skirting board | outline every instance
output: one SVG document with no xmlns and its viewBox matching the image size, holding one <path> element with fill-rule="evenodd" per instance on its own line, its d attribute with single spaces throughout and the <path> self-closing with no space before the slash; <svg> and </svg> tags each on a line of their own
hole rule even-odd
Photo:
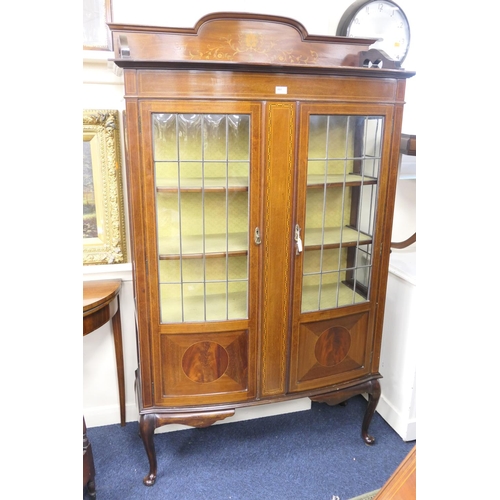
<svg viewBox="0 0 500 500">
<path fill-rule="evenodd" d="M 218 422 L 214 425 L 229 423 L 246 420 L 302 411 L 311 409 L 311 402 L 309 398 L 303 398 L 295 400 L 238 409 L 233 416 Z M 119 424 L 120 422 L 119 405 L 110 405 L 93 408 L 86 408 L 84 414 L 87 428 Z M 126 422 L 137 422 L 139 417 L 137 408 L 133 403 L 126 405 Z M 176 424 L 162 426 L 154 431 L 160 433 L 188 429 L 192 427 Z"/>
<path fill-rule="evenodd" d="M 416 418 L 411 418 L 407 415 L 405 415 L 400 412 L 386 399 L 382 393 L 376 410 L 384 419 L 398 434 L 405 441 L 412 441 L 416 439 Z"/>
<path fill-rule="evenodd" d="M 94 407 L 89 407 L 85 408 L 83 414 L 87 428 L 98 427 L 110 425 L 120 424 L 120 409 L 118 404 Z M 131 403 L 126 405 L 125 409 L 126 415 L 126 422 L 138 422 L 138 412 L 135 403 Z"/>
</svg>

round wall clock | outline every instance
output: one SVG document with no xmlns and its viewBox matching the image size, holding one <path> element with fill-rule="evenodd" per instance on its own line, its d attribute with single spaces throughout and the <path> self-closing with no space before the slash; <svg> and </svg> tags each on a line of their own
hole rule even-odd
<svg viewBox="0 0 500 500">
<path fill-rule="evenodd" d="M 392 60 L 403 62 L 408 52 L 410 41 L 410 29 L 408 20 L 402 9 L 395 3 L 389 0 L 357 0 L 346 10 L 339 23 L 336 35 L 364 38 L 375 38 L 379 40 L 370 47 L 384 51 Z"/>
</svg>

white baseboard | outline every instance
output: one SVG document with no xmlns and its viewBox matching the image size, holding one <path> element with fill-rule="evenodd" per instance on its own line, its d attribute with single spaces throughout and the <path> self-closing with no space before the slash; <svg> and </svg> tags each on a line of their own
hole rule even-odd
<svg viewBox="0 0 500 500">
<path fill-rule="evenodd" d="M 94 407 L 95 408 L 89 407 L 85 408 L 84 415 L 85 421 L 87 428 L 118 424 L 120 423 L 120 409 L 118 404 L 113 405 Z M 126 422 L 138 422 L 138 411 L 136 405 L 132 403 L 133 404 L 127 404 L 125 408 L 126 412 Z"/>
<path fill-rule="evenodd" d="M 384 419 L 400 436 L 405 441 L 412 441 L 416 439 L 416 418 L 412 418 L 395 408 L 382 394 L 376 410 Z"/>
</svg>

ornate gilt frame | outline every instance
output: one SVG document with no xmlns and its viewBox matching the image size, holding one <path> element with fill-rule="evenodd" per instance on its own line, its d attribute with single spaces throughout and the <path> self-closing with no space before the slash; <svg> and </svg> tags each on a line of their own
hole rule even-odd
<svg viewBox="0 0 500 500">
<path fill-rule="evenodd" d="M 91 149 L 92 171 L 96 209 L 98 237 L 83 238 L 83 265 L 122 263 L 126 261 L 126 244 L 122 179 L 120 147 L 119 114 L 117 110 L 83 110 L 83 141 L 91 141 Z"/>
</svg>

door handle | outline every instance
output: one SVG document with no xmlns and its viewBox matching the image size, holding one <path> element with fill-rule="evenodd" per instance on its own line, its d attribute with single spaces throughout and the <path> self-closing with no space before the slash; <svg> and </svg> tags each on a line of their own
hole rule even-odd
<svg viewBox="0 0 500 500">
<path fill-rule="evenodd" d="M 260 245 L 261 244 L 261 240 L 260 231 L 259 227 L 256 227 L 254 233 L 254 241 L 256 245 Z"/>
<path fill-rule="evenodd" d="M 301 236 L 300 237 L 301 229 L 300 227 L 297 223 L 295 226 L 295 239 L 294 237 L 296 244 L 296 255 L 299 255 L 303 250 L 303 246 Z"/>
</svg>

